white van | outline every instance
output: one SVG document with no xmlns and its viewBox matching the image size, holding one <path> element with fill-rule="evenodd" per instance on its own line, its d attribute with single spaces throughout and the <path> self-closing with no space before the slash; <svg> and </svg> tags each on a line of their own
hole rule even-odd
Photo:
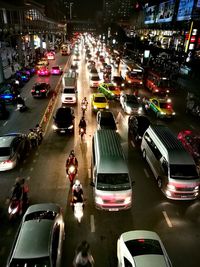
<svg viewBox="0 0 200 267">
<path fill-rule="evenodd" d="M 92 142 L 92 164 L 91 168 L 92 176 L 92 181 L 91 185 L 94 187 L 93 193 L 94 191 L 95 204 L 98 209 L 106 210 L 111 211 L 115 211 L 127 209 L 131 207 L 132 203 L 132 183 L 130 178 L 128 169 L 124 154 L 121 146 L 118 134 L 113 130 L 97 130 L 94 135 Z"/>
<path fill-rule="evenodd" d="M 142 154 L 144 159 L 146 159 L 157 181 L 158 187 L 160 188 L 167 198 L 175 200 L 189 200 L 196 199 L 199 195 L 199 191 L 200 179 L 196 165 L 191 155 L 186 151 L 181 143 L 171 131 L 166 126 L 160 125 L 150 125 L 144 134 L 142 139 L 141 148 Z"/>
<path fill-rule="evenodd" d="M 64 72 L 62 79 L 62 91 L 61 100 L 63 104 L 76 104 L 77 102 L 77 76 L 76 72 L 72 71 L 70 71 L 65 73 Z"/>
</svg>

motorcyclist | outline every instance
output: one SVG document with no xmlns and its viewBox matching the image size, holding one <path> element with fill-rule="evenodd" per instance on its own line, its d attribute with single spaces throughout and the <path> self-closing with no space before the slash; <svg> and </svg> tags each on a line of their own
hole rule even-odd
<svg viewBox="0 0 200 267">
<path fill-rule="evenodd" d="M 87 108 L 88 103 L 87 99 L 88 98 L 84 97 L 81 103 L 81 105 L 86 105 Z"/>
<path fill-rule="evenodd" d="M 38 136 L 38 137 L 40 144 L 43 138 L 43 132 L 42 127 L 38 124 L 36 124 L 35 129 L 35 131 Z"/>
<path fill-rule="evenodd" d="M 84 117 L 82 117 L 79 123 L 79 135 L 81 132 L 81 128 L 84 129 L 85 135 L 86 133 L 86 122 Z"/>
<path fill-rule="evenodd" d="M 84 198 L 83 197 L 83 191 L 82 186 L 79 180 L 77 179 L 74 184 L 72 188 L 72 202 L 73 204 L 79 202 L 83 203 Z"/>
<path fill-rule="evenodd" d="M 29 129 L 29 131 L 30 131 L 28 135 L 28 139 L 30 140 L 31 146 L 32 148 L 37 147 L 38 141 L 38 136 L 36 132 L 32 129 Z"/>
<path fill-rule="evenodd" d="M 18 96 L 17 94 L 16 103 L 23 106 L 24 108 L 25 106 L 25 102 L 23 98 L 22 98 L 20 94 Z"/>
<path fill-rule="evenodd" d="M 76 173 L 77 173 L 78 163 L 78 161 L 76 157 L 75 156 L 74 150 L 71 150 L 71 151 L 68 158 L 67 157 L 66 164 L 66 171 L 68 175 L 68 170 L 70 166 L 70 165 L 74 165 L 76 169 Z"/>
</svg>

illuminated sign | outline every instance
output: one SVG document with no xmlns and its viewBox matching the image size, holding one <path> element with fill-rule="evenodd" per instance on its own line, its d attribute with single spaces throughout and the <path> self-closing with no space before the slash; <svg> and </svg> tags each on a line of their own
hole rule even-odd
<svg viewBox="0 0 200 267">
<path fill-rule="evenodd" d="M 160 3 L 158 11 L 156 18 L 156 22 L 168 22 L 172 21 L 172 18 L 174 13 L 175 1 L 173 0 L 169 1 L 161 3 Z"/>
<path fill-rule="evenodd" d="M 180 0 L 179 5 L 177 17 L 177 21 L 188 20 L 192 19 L 191 18 L 192 10 L 193 10 L 194 0 Z"/>
<path fill-rule="evenodd" d="M 144 23 L 147 24 L 151 24 L 155 22 L 156 20 L 156 5 L 148 7 L 146 7 L 145 12 L 145 18 Z"/>
</svg>

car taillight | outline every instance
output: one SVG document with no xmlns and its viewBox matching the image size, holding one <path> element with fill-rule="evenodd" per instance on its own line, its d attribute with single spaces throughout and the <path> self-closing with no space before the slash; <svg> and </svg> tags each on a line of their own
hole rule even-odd
<svg viewBox="0 0 200 267">
<path fill-rule="evenodd" d="M 10 160 L 6 160 L 1 163 L 5 164 L 12 164 L 12 161 Z"/>
<path fill-rule="evenodd" d="M 173 107 L 171 105 L 167 105 L 167 109 L 171 109 Z"/>
<path fill-rule="evenodd" d="M 42 90 L 40 91 L 42 92 L 46 92 L 46 90 L 44 89 Z"/>
<path fill-rule="evenodd" d="M 34 88 L 33 90 L 32 88 L 31 92 L 35 92 Z"/>
</svg>

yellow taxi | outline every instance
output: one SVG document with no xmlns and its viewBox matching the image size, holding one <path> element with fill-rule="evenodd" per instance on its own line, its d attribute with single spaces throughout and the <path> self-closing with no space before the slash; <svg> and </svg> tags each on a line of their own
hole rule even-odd
<svg viewBox="0 0 200 267">
<path fill-rule="evenodd" d="M 171 99 L 167 98 L 151 98 L 148 100 L 146 100 L 145 105 L 146 110 L 151 110 L 156 114 L 157 118 L 171 118 L 175 116 L 175 113 L 172 106 Z"/>
<path fill-rule="evenodd" d="M 92 95 L 91 102 L 92 110 L 95 111 L 101 110 L 105 110 L 109 109 L 109 103 L 107 99 L 103 93 L 96 93 Z"/>
<path fill-rule="evenodd" d="M 48 58 L 43 58 L 39 60 L 36 66 L 37 71 L 38 70 L 42 67 L 50 65 L 49 64 L 49 63 L 47 59 Z"/>
</svg>

